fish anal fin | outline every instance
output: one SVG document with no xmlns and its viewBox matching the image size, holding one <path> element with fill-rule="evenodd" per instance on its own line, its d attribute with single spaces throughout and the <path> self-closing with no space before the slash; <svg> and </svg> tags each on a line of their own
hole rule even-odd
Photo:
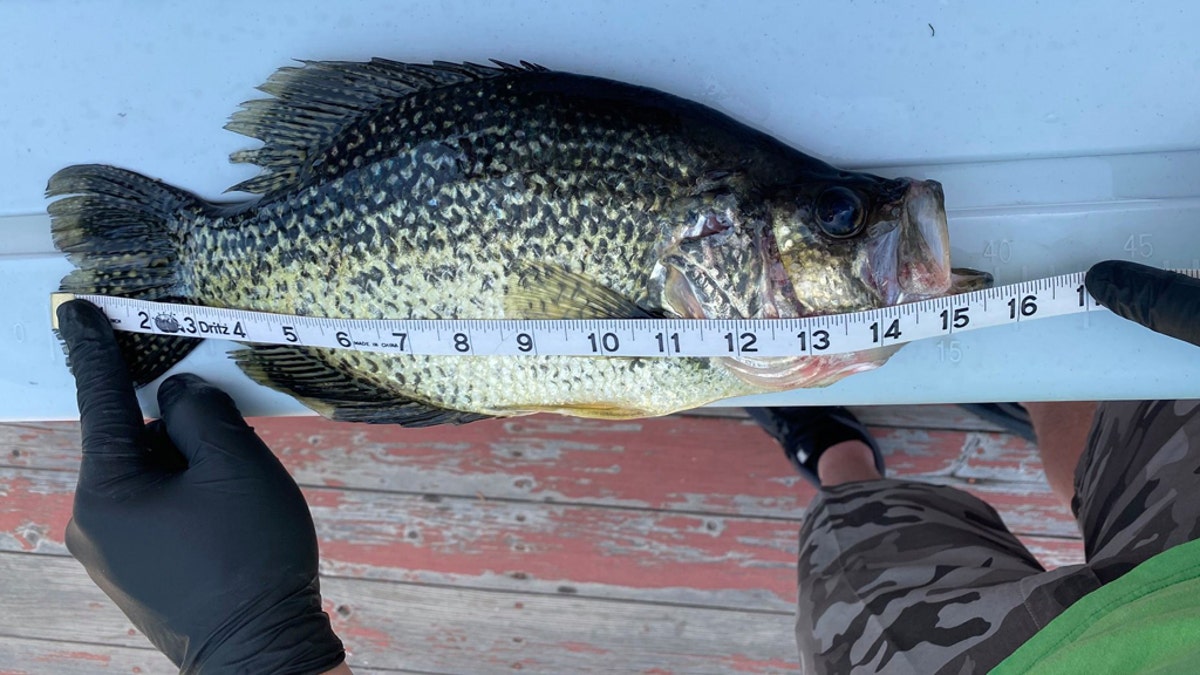
<svg viewBox="0 0 1200 675">
<path fill-rule="evenodd" d="M 578 319 L 640 319 L 661 318 L 662 314 L 647 309 L 617 292 L 583 275 L 571 272 L 557 265 L 546 263 L 526 263 L 518 266 L 506 281 L 504 305 L 506 318 L 535 320 Z"/>
<path fill-rule="evenodd" d="M 537 407 L 524 410 L 523 413 L 536 412 L 545 412 L 584 418 L 617 420 L 630 419 L 637 419 L 658 416 L 664 413 L 628 407 L 610 403 L 598 402 L 594 403 L 573 403 L 555 406 Z"/>
<path fill-rule="evenodd" d="M 135 388 L 141 388 L 157 379 L 182 360 L 204 340 L 197 338 L 181 337 L 169 335 L 145 334 L 117 331 L 114 336 L 124 363 Z M 72 369 L 71 356 L 63 342 L 62 347 L 67 359 L 67 366 Z"/>
<path fill-rule="evenodd" d="M 196 338 L 189 338 L 164 335 L 141 334 L 125 332 L 115 332 L 115 338 L 120 352 L 134 386 L 139 388 L 153 382 L 190 353 L 203 340 Z M 67 366 L 71 368 L 71 358 L 64 342 L 62 346 L 67 358 Z"/>
<path fill-rule="evenodd" d="M 444 408 L 424 402 L 398 396 L 393 392 L 354 378 L 328 364 L 309 349 L 283 346 L 255 346 L 234 352 L 233 357 L 240 368 L 252 379 L 265 386 L 294 396 L 308 407 L 331 420 L 402 425 L 408 427 L 421 427 L 442 424 L 458 424 L 485 419 L 488 415 Z"/>
<path fill-rule="evenodd" d="M 410 428 L 417 428 L 448 424 L 458 425 L 491 418 L 491 416 L 477 413 L 440 408 L 407 399 L 395 399 L 373 403 L 324 401 L 329 408 L 328 418 L 338 421 L 380 424 L 395 424 Z"/>
<path fill-rule="evenodd" d="M 116 340 L 135 387 L 140 387 L 150 383 L 165 373 L 180 361 L 201 343 L 203 339 L 172 336 L 116 332 Z"/>
</svg>

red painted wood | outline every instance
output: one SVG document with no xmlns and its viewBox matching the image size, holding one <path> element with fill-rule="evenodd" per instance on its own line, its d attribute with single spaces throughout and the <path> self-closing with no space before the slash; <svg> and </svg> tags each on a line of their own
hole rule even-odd
<svg viewBox="0 0 1200 675">
<path fill-rule="evenodd" d="M 789 468 L 776 444 L 753 424 L 741 420 L 675 417 L 627 422 L 606 422 L 547 416 L 536 416 L 453 427 L 418 430 L 330 423 L 312 418 L 254 420 L 256 427 L 301 484 L 522 500 L 571 502 L 695 512 L 794 518 L 800 515 L 815 492 Z M 999 434 L 901 429 L 874 429 L 886 454 L 890 476 L 922 476 L 963 487 L 990 500 L 1017 534 L 1075 536 L 1075 524 L 1043 482 L 1034 449 L 1019 439 Z M 7 464 L 74 470 L 78 463 L 77 432 L 69 425 L 49 425 L 49 430 L 24 429 L 17 435 Z"/>
<path fill-rule="evenodd" d="M 167 658 L 155 650 L 131 648 L 80 642 L 20 639 L 6 636 L 0 640 L 0 675 L 90 675 L 107 674 L 138 675 L 177 675 L 179 671 Z"/>
<path fill-rule="evenodd" d="M 711 603 L 723 605 L 733 602 L 742 607 L 790 608 L 793 601 L 797 522 L 621 510 L 597 507 L 548 504 L 522 504 L 449 498 L 434 503 L 415 497 L 310 489 L 305 492 L 312 504 L 327 568 L 348 575 L 441 583 L 454 577 L 477 579 L 474 585 L 597 594 L 596 585 L 608 587 L 602 594 L 645 598 L 639 591 L 661 591 L 659 598 L 699 601 L 712 592 Z"/>
<path fill-rule="evenodd" d="M 542 415 L 448 427 L 421 429 L 331 423 L 317 418 L 252 419 L 252 423 L 301 484 L 355 487 L 446 494 L 484 494 L 509 498 L 593 502 L 641 507 L 780 516 L 795 515 L 809 500 L 814 491 L 793 472 L 775 442 L 748 420 L 675 416 L 655 419 L 613 422 Z M 884 450 L 892 476 L 949 475 L 964 444 L 963 432 L 873 428 Z M 75 470 L 78 462 L 78 433 L 74 424 L 49 424 L 0 431 L 11 449 L 8 457 L 0 457 L 0 465 Z"/>
<path fill-rule="evenodd" d="M 1054 569 L 1061 566 L 1083 563 L 1085 559 L 1082 539 L 1067 539 L 1040 537 L 1022 536 L 1017 538 L 1033 553 L 1046 569 Z"/>
<path fill-rule="evenodd" d="M 528 598 L 555 596 L 715 607 L 724 612 L 765 609 L 783 617 L 793 609 L 796 530 L 814 490 L 792 473 L 775 443 L 750 422 L 734 419 L 669 418 L 619 423 L 540 416 L 422 430 L 335 424 L 312 418 L 252 420 L 305 490 L 317 524 L 326 578 L 370 579 L 502 592 L 513 612 Z M 995 433 L 877 428 L 891 474 L 961 486 L 991 502 L 1034 553 L 1050 567 L 1082 560 L 1081 546 L 1070 515 L 1045 487 L 1035 449 L 1017 438 Z M 0 466 L 23 468 L 0 469 L 0 550 L 65 556 L 63 540 L 79 458 L 77 425 L 0 425 Z M 551 647 L 558 657 L 602 662 L 614 657 L 586 638 L 557 638 L 545 628 L 537 639 L 516 629 L 481 648 L 460 619 L 446 619 L 423 634 L 423 643 L 470 661 L 485 655 L 490 668 L 548 669 L 538 650 Z M 385 654 L 400 647 L 398 632 L 413 630 L 373 615 L 372 599 L 342 600 L 331 582 L 328 608 L 348 642 L 365 654 Z M 724 672 L 777 672 L 791 669 L 788 660 L 756 654 L 711 654 L 690 664 Z M 789 642 L 784 619 L 779 640 Z M 663 606 L 664 618 L 677 611 Z"/>
<path fill-rule="evenodd" d="M 27 471 L 0 470 L 0 550 L 61 553 L 66 551 L 62 541 L 66 525 L 71 515 L 75 478 L 73 474 Z"/>
<path fill-rule="evenodd" d="M 324 578 L 321 592 L 333 613 L 335 629 L 347 644 L 352 667 L 443 673 L 491 672 L 519 662 L 527 672 L 550 673 L 601 672 L 639 672 L 656 667 L 675 672 L 729 672 L 723 665 L 731 655 L 744 655 L 747 662 L 790 663 L 795 655 L 789 612 L 749 612 L 629 601 L 619 602 L 566 595 L 513 594 L 440 586 L 373 582 L 359 579 Z M 37 581 L 5 586 L 5 612 L 0 612 L 0 657 L 4 654 L 10 638 L 46 641 L 46 651 L 59 651 L 55 639 L 119 647 L 148 647 L 145 638 L 136 632 L 73 559 L 52 556 L 0 553 L 0 578 Z M 587 644 L 606 655 L 582 655 L 578 645 Z M 770 672 L 764 668 L 746 669 L 742 672 Z M 62 672 L 43 667 L 34 672 Z"/>
<path fill-rule="evenodd" d="M 451 497 L 430 501 L 420 496 L 308 487 L 305 491 L 317 528 L 325 572 L 345 576 L 550 592 L 590 593 L 611 597 L 644 597 L 644 591 L 657 591 L 659 599 L 701 602 L 708 596 L 714 605 L 788 610 L 793 604 L 797 521 L 698 515 L 561 504 L 517 503 Z M 0 471 L 0 550 L 65 554 L 63 534 L 70 515 L 74 477 L 67 473 L 8 469 Z"/>
<path fill-rule="evenodd" d="M 742 420 L 677 417 L 616 423 L 544 416 L 491 421 L 449 429 L 408 430 L 347 428 L 306 419 L 302 424 L 261 426 L 260 432 L 302 484 L 483 496 L 493 498 L 590 503 L 670 510 L 792 518 L 800 516 L 816 491 L 792 471 L 775 442 L 753 424 Z M 872 429 L 884 452 L 890 477 L 929 477 L 964 488 L 989 500 L 1018 534 L 1074 536 L 1076 525 L 1042 480 L 1035 450 L 1021 439 L 1001 434 L 901 429 Z M 1002 463 L 1006 452 L 1015 458 L 1009 467 Z M 959 461 L 965 447 L 975 455 Z"/>
</svg>

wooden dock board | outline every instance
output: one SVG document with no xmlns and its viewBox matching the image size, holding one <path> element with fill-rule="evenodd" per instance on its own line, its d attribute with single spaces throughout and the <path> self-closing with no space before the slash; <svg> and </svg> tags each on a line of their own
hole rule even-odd
<svg viewBox="0 0 1200 675">
<path fill-rule="evenodd" d="M 318 528 L 326 601 L 359 670 L 430 672 L 613 670 L 633 672 L 786 672 L 795 666 L 792 626 L 796 534 L 814 490 L 792 473 L 774 442 L 746 419 L 728 415 L 613 422 L 538 416 L 427 430 L 333 424 L 314 418 L 252 420 L 306 492 Z M 164 672 L 156 655 L 68 556 L 61 538 L 70 512 L 79 454 L 77 424 L 0 424 L 0 587 L 22 610 L 0 625 L 0 662 L 17 672 Z M 958 486 L 985 497 L 1045 565 L 1069 564 L 1082 558 L 1076 526 L 1045 485 L 1035 449 L 1022 440 L 971 421 L 951 406 L 910 410 L 861 410 L 884 449 L 891 474 Z"/>
</svg>

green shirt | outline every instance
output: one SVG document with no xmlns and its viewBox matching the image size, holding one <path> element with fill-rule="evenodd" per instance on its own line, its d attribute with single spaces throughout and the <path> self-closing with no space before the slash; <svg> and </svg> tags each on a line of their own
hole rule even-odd
<svg viewBox="0 0 1200 675">
<path fill-rule="evenodd" d="M 1048 624 L 992 671 L 993 675 L 1020 673 L 1184 673 L 1200 673 L 1200 539 L 1170 549 L 1148 560 L 1114 581 L 1099 588 L 1081 599 Z"/>
</svg>

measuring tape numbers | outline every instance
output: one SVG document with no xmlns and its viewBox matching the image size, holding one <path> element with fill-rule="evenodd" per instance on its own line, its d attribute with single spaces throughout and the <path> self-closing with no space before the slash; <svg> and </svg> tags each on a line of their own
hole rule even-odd
<svg viewBox="0 0 1200 675">
<path fill-rule="evenodd" d="M 395 354 L 436 355 L 682 357 L 775 357 L 814 356 L 849 353 L 991 327 L 1104 309 L 1087 294 L 1081 272 L 861 312 L 790 319 L 738 320 L 639 319 L 553 320 L 354 320 L 295 316 L 252 311 L 163 303 L 100 295 L 53 293 L 52 308 L 77 297 L 100 307 L 118 331 L 230 340 L 248 343 L 328 348 Z M 1177 270 L 1199 278 L 1200 270 Z"/>
</svg>

